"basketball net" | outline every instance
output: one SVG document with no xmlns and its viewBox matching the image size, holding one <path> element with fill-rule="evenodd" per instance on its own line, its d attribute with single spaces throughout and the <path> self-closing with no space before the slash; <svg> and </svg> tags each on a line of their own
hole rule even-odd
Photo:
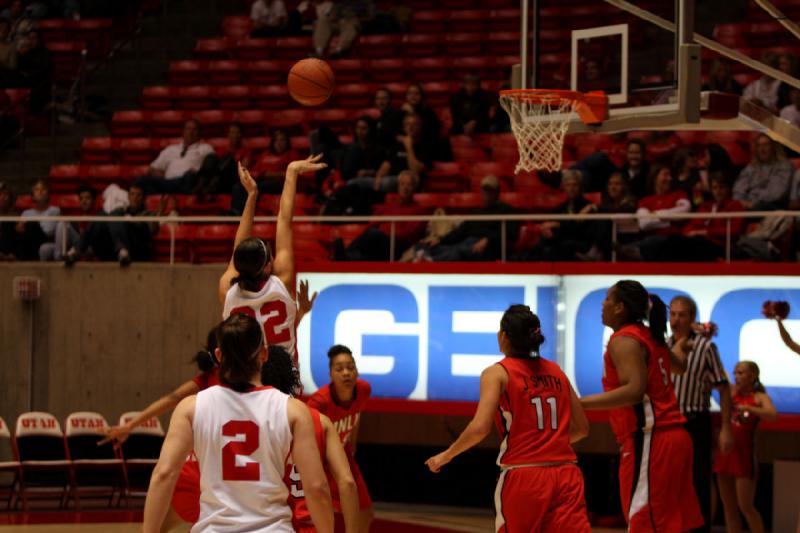
<svg viewBox="0 0 800 533">
<path fill-rule="evenodd" d="M 515 172 L 540 170 L 557 171 L 561 170 L 564 139 L 577 101 L 565 98 L 534 100 L 522 98 L 517 95 L 500 95 L 500 104 L 509 115 L 512 129 L 518 145 L 519 157 Z"/>
</svg>

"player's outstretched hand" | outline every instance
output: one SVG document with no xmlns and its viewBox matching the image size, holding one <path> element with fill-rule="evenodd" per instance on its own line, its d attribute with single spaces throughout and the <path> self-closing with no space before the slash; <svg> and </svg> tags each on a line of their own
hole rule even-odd
<svg viewBox="0 0 800 533">
<path fill-rule="evenodd" d="M 104 432 L 106 437 L 98 441 L 97 445 L 100 446 L 113 441 L 114 448 L 117 449 L 126 441 L 130 433 L 130 428 L 124 425 L 120 426 L 113 426 L 105 429 Z"/>
<path fill-rule="evenodd" d="M 326 163 L 321 162 L 323 155 L 324 154 L 310 155 L 308 159 L 293 161 L 288 165 L 287 170 L 292 170 L 298 174 L 302 174 L 310 172 L 315 172 L 323 169 L 327 167 Z"/>
<path fill-rule="evenodd" d="M 297 293 L 297 303 L 298 311 L 303 314 L 310 312 L 313 307 L 314 302 L 318 294 L 319 293 L 315 291 L 309 299 L 309 288 L 307 280 L 301 280 L 299 290 Z"/>
<path fill-rule="evenodd" d="M 242 165 L 241 160 L 238 164 L 238 171 L 240 182 L 243 187 L 248 195 L 255 194 L 259 191 L 256 183 L 250 174 L 247 168 Z"/>
<path fill-rule="evenodd" d="M 450 462 L 450 459 L 447 455 L 445 451 L 428 459 L 425 463 L 429 468 L 432 473 L 438 473 L 442 467 Z"/>
</svg>

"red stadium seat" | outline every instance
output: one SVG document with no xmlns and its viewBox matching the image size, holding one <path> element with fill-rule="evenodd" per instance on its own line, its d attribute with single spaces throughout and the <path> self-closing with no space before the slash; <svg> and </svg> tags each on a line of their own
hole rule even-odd
<svg viewBox="0 0 800 533">
<path fill-rule="evenodd" d="M 459 80 L 468 74 L 475 74 L 485 79 L 491 77 L 495 69 L 495 62 L 493 57 L 457 57 L 452 60 L 450 68 L 451 75 Z"/>
<path fill-rule="evenodd" d="M 369 61 L 367 68 L 371 79 L 376 82 L 398 81 L 403 79 L 406 68 L 406 61 L 403 59 L 377 59 Z"/>
<path fill-rule="evenodd" d="M 225 38 L 213 38 L 209 39 L 198 39 L 194 49 L 194 55 L 199 59 L 209 60 L 220 59 L 229 59 L 230 55 L 231 45 L 229 40 Z"/>
<path fill-rule="evenodd" d="M 123 164 L 147 164 L 154 160 L 156 153 L 150 138 L 143 137 L 141 138 L 130 138 L 122 139 L 119 144 L 119 161 Z"/>
<path fill-rule="evenodd" d="M 196 229 L 195 226 L 180 224 L 165 224 L 160 227 L 158 232 L 153 239 L 153 244 L 154 260 L 161 262 L 170 262 L 170 250 L 172 239 L 172 232 L 174 231 L 175 252 L 174 259 L 177 262 L 191 262 L 193 253 L 192 246 L 195 236 Z M 153 196 L 156 200 L 160 201 L 160 198 Z"/>
<path fill-rule="evenodd" d="M 443 57 L 432 57 L 428 58 L 423 58 L 415 59 L 409 70 L 409 74 L 415 81 L 439 81 L 448 77 L 449 66 L 452 60 L 451 58 Z"/>
<path fill-rule="evenodd" d="M 260 84 L 265 85 L 270 84 L 285 83 L 291 65 L 289 62 L 273 60 L 262 60 L 247 62 L 243 65 L 248 82 L 252 84 Z"/>
<path fill-rule="evenodd" d="M 431 57 L 441 53 L 443 42 L 443 38 L 441 34 L 408 34 L 404 36 L 403 47 L 404 54 L 409 58 L 418 57 Z"/>
<path fill-rule="evenodd" d="M 252 137 L 244 140 L 244 145 L 248 148 L 253 151 L 253 156 L 256 157 L 262 152 L 268 149 L 270 140 L 264 135 L 259 135 L 261 136 Z"/>
<path fill-rule="evenodd" d="M 341 109 L 322 109 L 311 114 L 308 119 L 311 125 L 326 126 L 338 134 L 346 133 L 352 131 L 352 127 L 354 119 L 353 114 L 347 110 Z"/>
<path fill-rule="evenodd" d="M 191 116 L 188 113 L 180 111 L 161 111 L 152 113 L 150 129 L 152 136 L 159 137 L 178 137 L 182 132 L 184 122 Z"/>
<path fill-rule="evenodd" d="M 402 42 L 402 35 L 366 35 L 359 38 L 358 52 L 364 57 L 371 58 L 388 58 L 397 56 L 399 48 Z"/>
<path fill-rule="evenodd" d="M 489 17 L 491 21 L 489 29 L 490 31 L 499 32 L 503 31 L 512 32 L 520 30 L 521 22 L 521 12 L 519 8 L 508 8 L 504 9 L 495 9 L 490 12 Z M 517 53 L 520 51 L 517 48 Z"/>
<path fill-rule="evenodd" d="M 334 90 L 334 95 L 337 105 L 344 108 L 360 108 L 370 104 L 372 102 L 374 93 L 376 88 L 369 84 L 365 83 L 352 83 L 348 84 L 337 85 Z"/>
<path fill-rule="evenodd" d="M 185 60 L 180 61 L 175 61 L 171 62 L 167 76 L 168 81 L 172 85 L 184 85 L 188 86 L 201 84 L 207 82 L 207 73 L 208 63 L 203 61 Z"/>
<path fill-rule="evenodd" d="M 458 57 L 463 56 L 472 56 L 482 54 L 482 45 L 484 41 L 483 34 L 467 33 L 451 33 L 445 36 L 444 48 L 447 54 Z"/>
<path fill-rule="evenodd" d="M 266 86 L 256 86 L 253 91 L 253 96 L 255 107 L 263 109 L 285 109 L 291 105 L 291 100 L 289 95 L 288 88 L 284 85 L 270 85 Z"/>
<path fill-rule="evenodd" d="M 177 89 L 167 86 L 149 86 L 144 88 L 142 92 L 141 103 L 143 109 L 152 110 L 165 110 L 173 108 L 177 95 Z"/>
<path fill-rule="evenodd" d="M 81 167 L 78 165 L 55 165 L 50 168 L 48 183 L 50 187 L 51 193 L 65 193 L 74 192 L 78 185 L 81 179 Z"/>
<path fill-rule="evenodd" d="M 53 78 L 57 81 L 72 81 L 78 74 L 82 61 L 82 53 L 86 48 L 86 44 L 82 42 L 68 41 L 50 42 L 45 43 L 47 48 L 51 54 L 54 67 L 53 72 Z"/>
<path fill-rule="evenodd" d="M 246 38 L 238 40 L 235 50 L 235 54 L 237 58 L 246 61 L 250 61 L 267 59 L 276 47 L 276 39 L 262 38 L 250 39 L 252 38 Z"/>
<path fill-rule="evenodd" d="M 286 37 L 277 39 L 274 47 L 270 52 L 270 56 L 276 59 L 284 59 L 296 61 L 303 58 L 307 57 L 313 48 L 311 37 Z"/>
<path fill-rule="evenodd" d="M 180 109 L 192 110 L 196 111 L 210 109 L 212 106 L 212 92 L 208 86 L 194 86 L 190 87 L 181 87 L 177 88 L 176 101 L 176 107 Z"/>
<path fill-rule="evenodd" d="M 268 113 L 261 110 L 245 110 L 236 113 L 236 121 L 240 123 L 245 137 L 259 136 L 263 136 L 266 132 Z"/>
<path fill-rule="evenodd" d="M 519 54 L 520 50 L 520 36 L 519 32 L 499 31 L 501 32 L 492 32 L 488 34 L 486 43 L 487 53 L 493 56 L 510 55 Z"/>
<path fill-rule="evenodd" d="M 424 188 L 432 193 L 437 193 L 458 192 L 463 190 L 465 182 L 463 175 L 464 170 L 459 162 L 435 162 L 428 175 Z"/>
<path fill-rule="evenodd" d="M 444 32 L 448 14 L 447 10 L 436 10 L 434 11 L 417 11 L 413 13 L 411 24 L 413 33 L 439 33 Z"/>
<path fill-rule="evenodd" d="M 426 82 L 423 86 L 427 103 L 432 107 L 436 108 L 440 107 L 449 106 L 451 94 L 454 92 L 452 84 L 448 82 Z"/>
<path fill-rule="evenodd" d="M 195 259 L 201 263 L 224 262 L 228 262 L 231 257 L 233 249 L 233 244 L 237 229 L 237 226 L 232 224 L 210 224 L 208 225 L 201 225 L 197 228 L 194 239 L 195 247 Z"/>
<path fill-rule="evenodd" d="M 46 42 L 67 40 L 71 38 L 71 34 L 75 26 L 74 21 L 61 18 L 63 19 L 43 19 L 38 21 L 36 25 L 41 34 L 44 41 Z"/>
<path fill-rule="evenodd" d="M 111 184 L 122 180 L 123 176 L 123 171 L 121 165 L 112 164 L 107 165 L 92 165 L 87 168 L 85 178 L 99 191 L 101 191 Z"/>
<path fill-rule="evenodd" d="M 111 163 L 114 159 L 114 143 L 112 137 L 88 137 L 83 140 L 81 147 L 81 156 L 80 158 L 82 163 Z"/>
<path fill-rule="evenodd" d="M 246 15 L 239 16 L 227 16 L 223 19 L 222 28 L 223 33 L 226 37 L 237 38 L 237 39 L 249 35 L 252 30 L 252 19 Z"/>
<path fill-rule="evenodd" d="M 313 112 L 308 113 L 304 110 L 300 109 L 290 109 L 274 112 L 269 119 L 269 126 L 270 130 L 281 129 L 288 131 L 290 135 L 297 133 L 303 135 L 307 133 L 305 123 Z"/>
<path fill-rule="evenodd" d="M 476 1 L 472 0 L 442 0 L 441 4 L 440 4 L 442 8 L 449 9 L 458 10 L 470 8 L 475 6 Z M 476 4 L 480 5 L 480 0 Z"/>
<path fill-rule="evenodd" d="M 451 194 L 446 196 L 446 202 L 445 206 L 449 211 L 464 212 L 481 207 L 482 203 L 482 198 L 481 193 L 471 192 Z"/>
<path fill-rule="evenodd" d="M 471 10 L 465 9 L 463 10 L 454 10 L 450 12 L 448 22 L 449 28 L 451 32 L 482 32 L 486 26 L 490 21 L 485 10 Z"/>
<path fill-rule="evenodd" d="M 215 137 L 227 135 L 227 131 L 228 127 L 233 120 L 234 112 L 230 111 L 213 109 L 201 111 L 193 114 L 193 117 L 200 123 L 201 137 Z"/>
<path fill-rule="evenodd" d="M 359 59 L 341 59 L 328 62 L 335 75 L 335 80 L 337 84 L 337 93 L 338 91 L 338 85 L 354 82 L 361 82 L 364 78 L 364 73 L 367 64 L 365 60 Z"/>
<path fill-rule="evenodd" d="M 454 159 L 465 164 L 471 164 L 479 162 L 486 162 L 490 160 L 485 150 L 479 146 L 453 146 L 452 148 Z"/>
<path fill-rule="evenodd" d="M 112 115 L 111 129 L 112 135 L 116 137 L 125 137 L 144 136 L 147 130 L 150 115 L 141 111 L 117 111 Z"/>
<path fill-rule="evenodd" d="M 500 201 L 506 203 L 520 211 L 529 211 L 533 210 L 532 207 L 531 195 L 523 192 L 505 192 L 500 194 Z"/>
<path fill-rule="evenodd" d="M 75 22 L 75 33 L 74 37 L 86 43 L 89 56 L 93 58 L 102 58 L 106 56 L 110 50 L 111 46 L 111 33 L 113 22 L 111 19 L 83 19 Z"/>
<path fill-rule="evenodd" d="M 363 233 L 369 226 L 369 224 L 363 223 L 361 224 L 343 224 L 335 227 L 333 231 L 333 237 L 341 239 L 347 247 L 352 241 Z"/>
<path fill-rule="evenodd" d="M 209 83 L 217 85 L 234 85 L 242 82 L 243 74 L 243 63 L 233 60 L 218 60 L 209 62 L 208 69 Z"/>
<path fill-rule="evenodd" d="M 219 103 L 219 107 L 222 109 L 239 110 L 251 107 L 252 98 L 251 97 L 251 90 L 250 86 L 242 85 L 229 86 L 219 87 L 216 93 L 216 97 Z"/>
<path fill-rule="evenodd" d="M 15 200 L 14 207 L 17 211 L 21 212 L 27 209 L 34 208 L 35 204 L 30 194 L 23 195 L 18 195 Z"/>
<path fill-rule="evenodd" d="M 252 227 L 252 235 L 271 242 L 275 240 L 276 234 L 277 225 L 273 223 L 255 223 Z"/>
<path fill-rule="evenodd" d="M 221 215 L 225 213 L 227 203 L 228 210 L 230 206 L 229 196 L 217 195 L 202 197 L 195 195 L 176 195 L 177 203 L 176 208 L 179 214 L 186 216 L 201 216 L 205 215 L 212 216 Z"/>
</svg>

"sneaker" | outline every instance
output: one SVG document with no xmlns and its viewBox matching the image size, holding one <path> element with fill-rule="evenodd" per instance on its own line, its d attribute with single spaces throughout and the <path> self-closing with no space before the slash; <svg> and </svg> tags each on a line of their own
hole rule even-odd
<svg viewBox="0 0 800 533">
<path fill-rule="evenodd" d="M 131 263 L 131 258 L 129 253 L 127 249 L 124 248 L 119 251 L 118 256 L 119 263 L 121 267 L 128 267 Z"/>
<path fill-rule="evenodd" d="M 64 263 L 65 267 L 72 267 L 79 258 L 76 248 L 72 248 L 68 250 L 64 258 Z"/>
</svg>

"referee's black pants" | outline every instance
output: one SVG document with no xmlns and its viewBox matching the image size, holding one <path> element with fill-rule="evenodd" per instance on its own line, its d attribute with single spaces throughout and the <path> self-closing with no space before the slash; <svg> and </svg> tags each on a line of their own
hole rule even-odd
<svg viewBox="0 0 800 533">
<path fill-rule="evenodd" d="M 693 445 L 693 483 L 705 525 L 691 531 L 701 533 L 709 533 L 711 529 L 710 519 L 712 470 L 712 428 L 711 413 L 707 412 L 689 413 L 685 415 L 687 422 L 685 427 L 691 438 Z"/>
</svg>

